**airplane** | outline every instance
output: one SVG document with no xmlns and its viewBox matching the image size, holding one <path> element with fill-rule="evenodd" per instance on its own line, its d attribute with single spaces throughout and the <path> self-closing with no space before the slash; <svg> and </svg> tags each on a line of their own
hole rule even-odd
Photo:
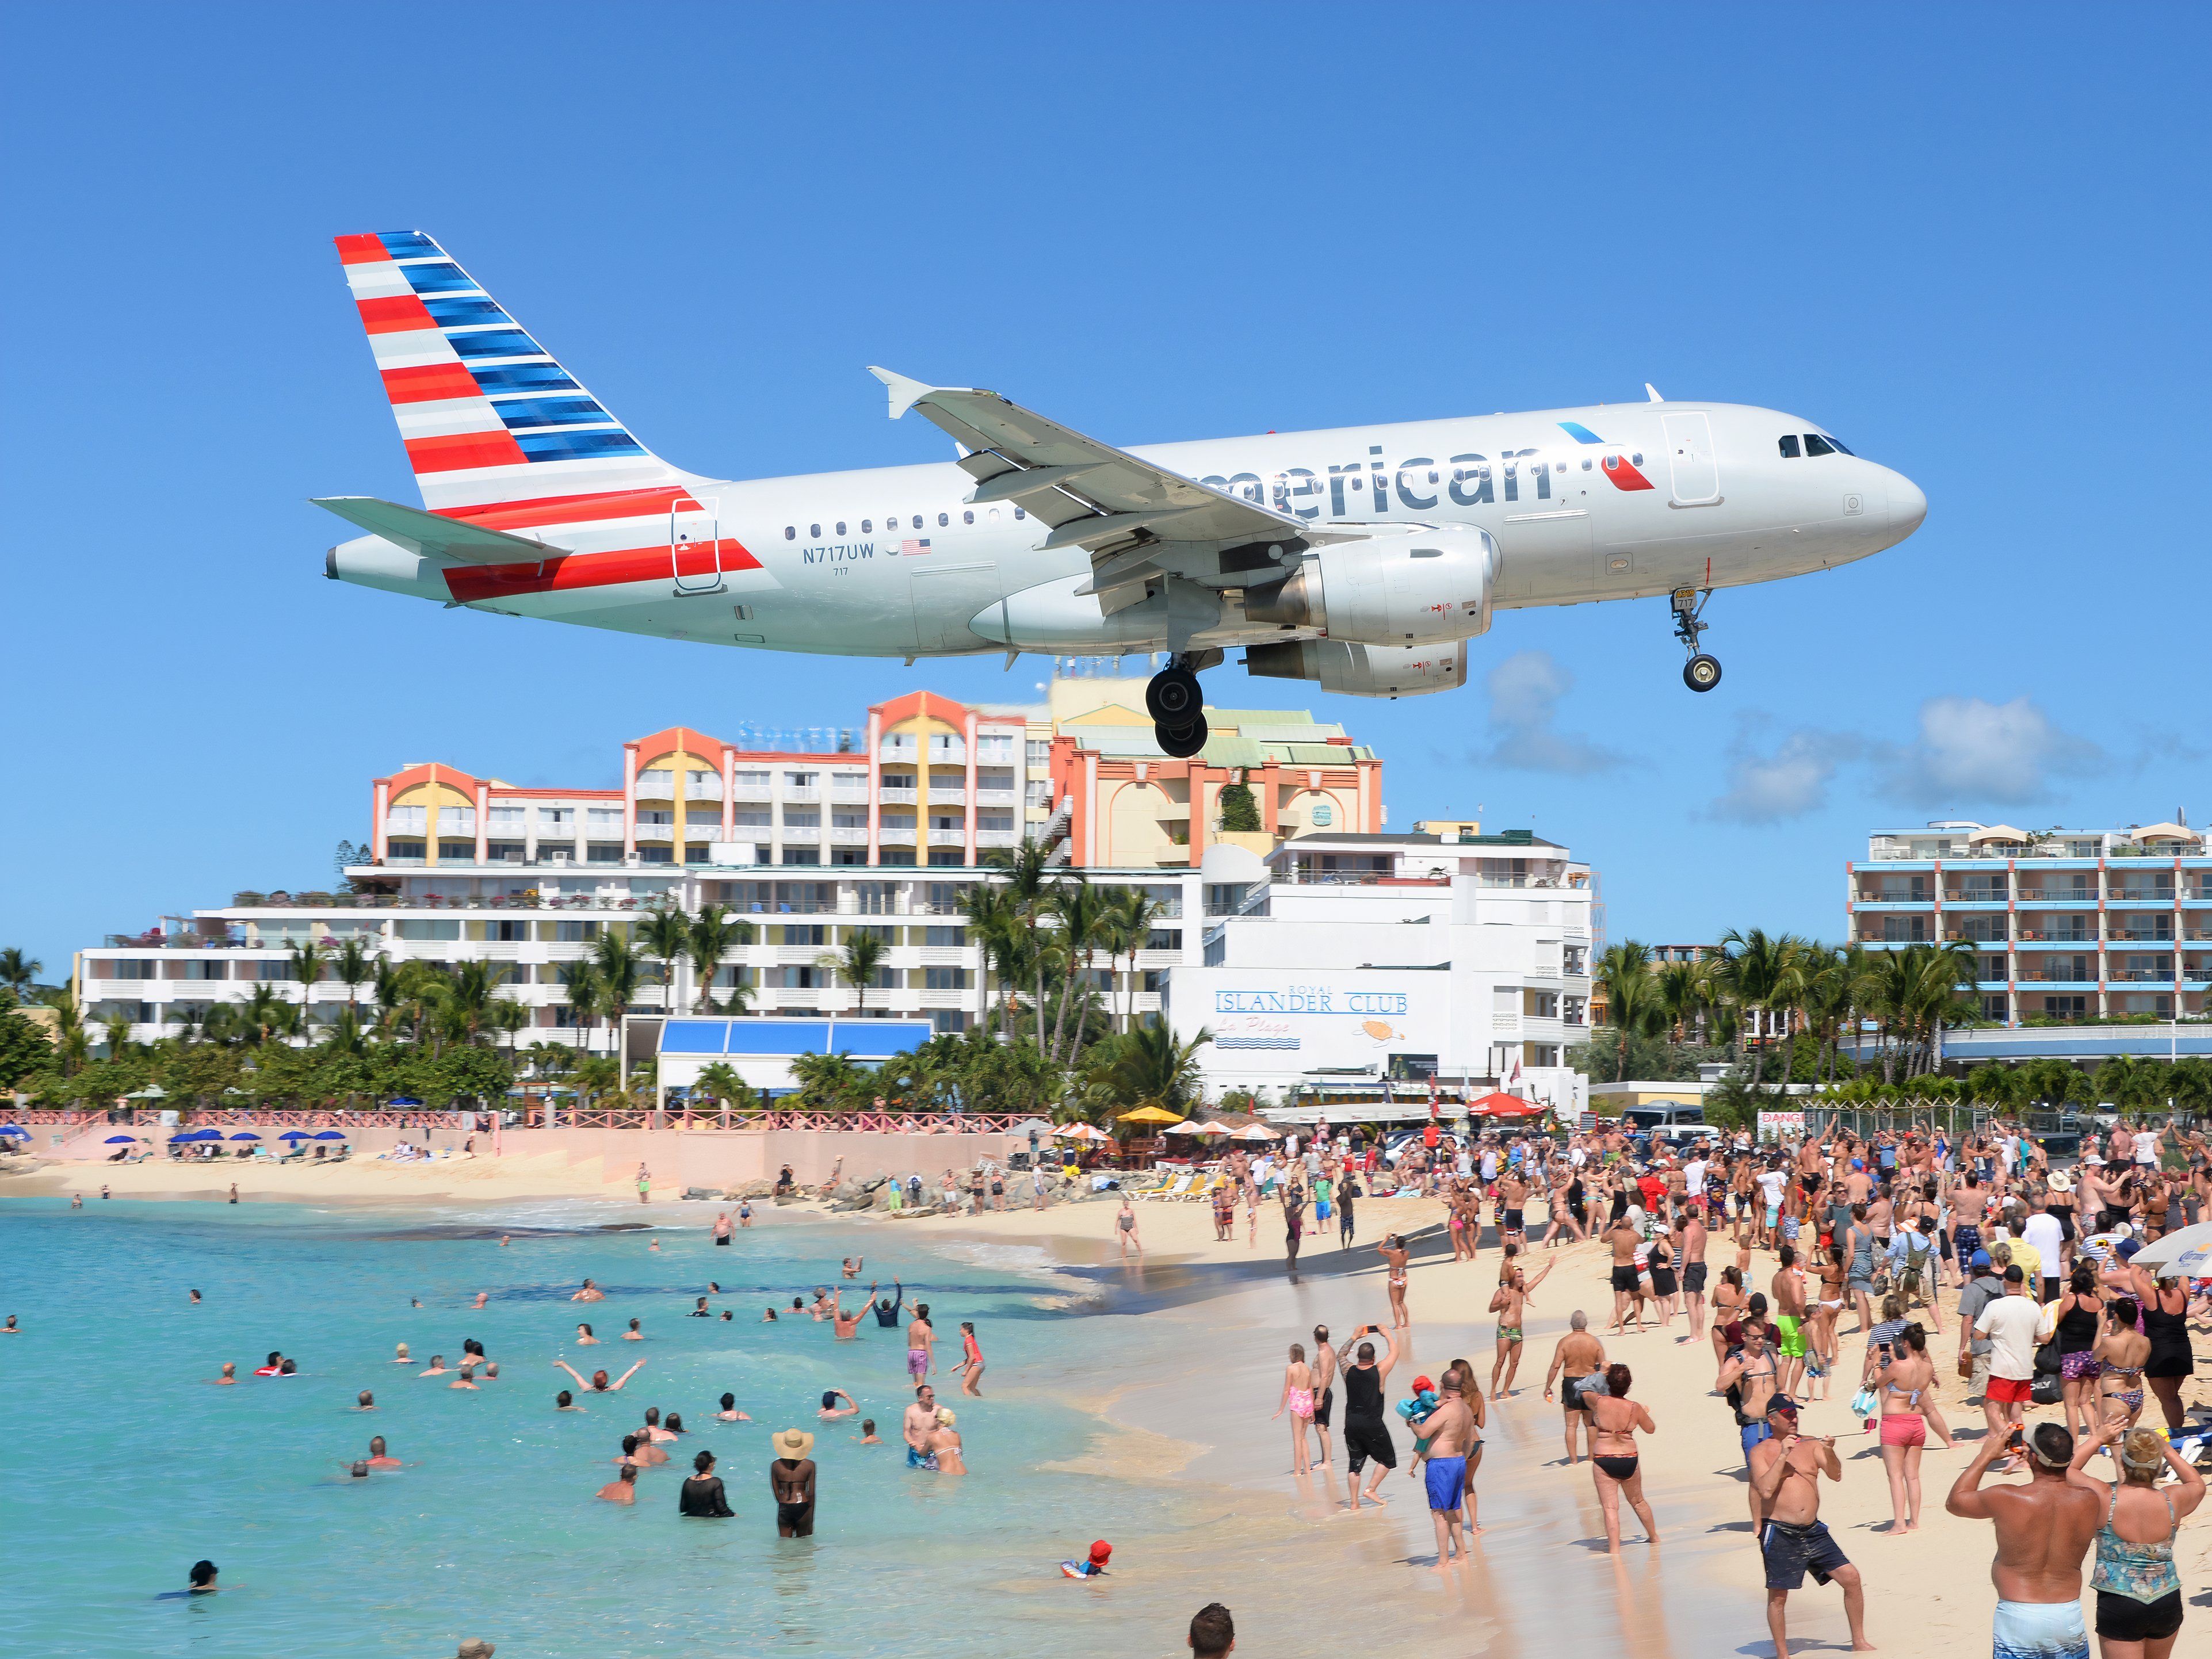
<svg viewBox="0 0 2212 1659">
<path fill-rule="evenodd" d="M 363 496 L 315 501 L 367 533 L 328 550 L 328 577 L 456 606 L 725 646 L 902 659 L 995 653 L 1166 653 L 1146 692 L 1160 749 L 1178 758 L 1199 753 L 1208 734 L 1198 674 L 1241 647 L 1247 672 L 1357 696 L 1400 697 L 1463 686 L 1470 647 L 1503 610 L 1666 595 L 1692 691 L 1717 686 L 1721 664 L 1702 648 L 1704 606 L 1715 591 L 1831 568 L 1898 544 L 1924 520 L 1925 495 L 1901 473 L 1859 457 L 1814 422 L 1763 407 L 1667 400 L 1647 384 L 1645 402 L 1115 448 L 987 390 L 938 386 L 876 367 L 893 420 L 915 410 L 956 440 L 955 461 L 747 481 L 712 478 L 674 467 L 647 449 L 428 235 L 413 232 L 338 236 L 335 242 L 422 495 L 421 508 Z"/>
</svg>

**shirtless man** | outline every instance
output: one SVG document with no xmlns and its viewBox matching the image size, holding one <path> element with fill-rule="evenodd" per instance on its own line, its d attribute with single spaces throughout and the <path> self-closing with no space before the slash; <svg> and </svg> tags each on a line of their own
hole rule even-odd
<svg viewBox="0 0 2212 1659">
<path fill-rule="evenodd" d="M 1554 1262 L 1548 1260 L 1531 1278 L 1525 1275 L 1516 1258 L 1522 1247 L 1510 1242 L 1504 1246 L 1505 1262 L 1504 1277 L 1491 1300 L 1489 1310 L 1498 1316 L 1491 1395 L 1495 1399 L 1510 1398 L 1523 1346 L 1523 1327 L 1526 1304 L 1530 1292 L 1547 1278 Z M 1502 1370 L 1504 1380 L 1502 1390 L 1499 1380 Z"/>
<path fill-rule="evenodd" d="M 369 1455 L 367 1460 L 368 1466 L 372 1468 L 397 1468 L 404 1467 L 401 1460 L 388 1456 L 385 1437 L 379 1436 L 372 1438 L 369 1446 Z"/>
<path fill-rule="evenodd" d="M 1778 1252 L 1779 1266 L 1771 1282 L 1771 1304 L 1778 1339 L 1778 1348 L 1781 1373 L 1777 1387 L 1781 1393 L 1790 1395 L 1802 1374 L 1808 1349 L 1805 1333 L 1806 1295 L 1803 1271 L 1797 1264 L 1797 1251 L 1785 1243 Z"/>
<path fill-rule="evenodd" d="M 1411 1322 L 1406 1302 L 1408 1253 L 1398 1234 L 1391 1233 L 1376 1248 L 1387 1263 L 1387 1287 L 1395 1328 L 1409 1329 Z"/>
<path fill-rule="evenodd" d="M 1460 1373 L 1448 1370 L 1441 1382 L 1439 1404 L 1422 1425 L 1426 1438 L 1416 1443 L 1416 1455 L 1407 1474 L 1424 1478 L 1438 1548 L 1435 1571 L 1443 1571 L 1452 1561 L 1455 1545 L 1462 1565 L 1468 1559 L 1463 1522 L 1468 1453 L 1474 1442 L 1476 1426 L 1472 1411 L 1465 1402 Z"/>
<path fill-rule="evenodd" d="M 1524 1218 L 1528 1183 L 1521 1172 L 1521 1165 L 1509 1164 L 1498 1178 L 1497 1191 L 1502 1235 L 1501 1242 L 1521 1244 L 1525 1237 Z M 1470 1238 L 1470 1245 L 1479 1239 L 1479 1233 Z"/>
<path fill-rule="evenodd" d="M 597 1288 L 594 1281 L 587 1278 L 583 1283 L 582 1288 L 569 1298 L 574 1302 L 597 1302 L 605 1300 L 605 1294 Z"/>
<path fill-rule="evenodd" d="M 207 1379 L 211 1385 L 222 1386 L 235 1386 L 238 1380 L 235 1375 L 235 1362 L 224 1362 L 222 1366 L 222 1373 L 217 1379 Z"/>
<path fill-rule="evenodd" d="M 635 1465 L 627 1463 L 618 1470 L 617 1477 L 601 1487 L 595 1495 L 596 1499 L 626 1504 L 634 1504 L 635 1500 L 635 1484 L 638 1471 Z"/>
<path fill-rule="evenodd" d="M 1984 1439 L 1946 1498 L 1946 1511 L 1956 1516 L 1991 1520 L 1997 1544 L 1990 1573 L 1998 1597 L 1993 1620 L 1994 1650 L 2085 1659 L 2090 1649 L 2080 1608 L 2082 1559 L 2105 1518 L 2094 1492 L 2069 1484 L 2067 1473 L 2075 1452 L 2074 1437 L 2057 1423 L 2038 1425 L 2024 1443 L 2032 1478 L 2027 1485 L 1980 1486 L 1992 1462 L 2013 1447 L 2010 1438 L 1993 1433 Z"/>
<path fill-rule="evenodd" d="M 640 1439 L 657 1445 L 675 1441 L 678 1436 L 661 1425 L 659 1407 L 649 1407 L 645 1409 L 643 1425 L 637 1432 Z"/>
<path fill-rule="evenodd" d="M 1694 1197 L 1685 1206 L 1680 1237 L 1680 1281 L 1683 1304 L 1690 1327 L 1689 1334 L 1677 1340 L 1694 1342 L 1704 1339 L 1706 1314 L 1705 1290 L 1707 1278 L 1706 1249 L 1709 1237 L 1701 1201 Z"/>
<path fill-rule="evenodd" d="M 1557 1343 L 1544 1386 L 1543 1398 L 1549 1402 L 1558 1387 L 1564 1407 L 1566 1462 L 1571 1468 L 1578 1461 L 1578 1433 L 1584 1429 L 1594 1431 L 1588 1409 L 1581 1399 L 1579 1379 L 1604 1370 L 1607 1364 L 1602 1343 L 1588 1331 L 1588 1315 L 1579 1309 L 1571 1316 L 1571 1332 Z"/>
<path fill-rule="evenodd" d="M 1334 1383 L 1338 1368 L 1338 1357 L 1331 1343 L 1327 1325 L 1316 1325 L 1313 1334 L 1315 1346 L 1312 1390 L 1314 1402 L 1313 1422 L 1319 1439 L 1322 1463 L 1326 1470 L 1332 1462 L 1330 1432 L 1334 1413 Z"/>
<path fill-rule="evenodd" d="M 567 1370 L 580 1389 L 586 1392 L 611 1392 L 621 1389 L 646 1362 L 641 1358 L 626 1371 L 619 1380 L 609 1382 L 609 1372 L 604 1370 L 596 1370 L 588 1381 L 563 1360 L 553 1361 L 556 1368 Z"/>
<path fill-rule="evenodd" d="M 848 1313 L 842 1309 L 842 1288 L 832 1301 L 830 1314 L 835 1340 L 842 1341 L 855 1340 L 860 1323 L 871 1312 L 871 1302 L 878 1286 L 872 1282 L 867 1293 L 859 1307 Z"/>
<path fill-rule="evenodd" d="M 1841 1587 L 1853 1651 L 1873 1650 L 1863 1630 L 1864 1599 L 1862 1578 L 1819 1517 L 1819 1476 L 1840 1480 L 1844 1470 L 1832 1437 L 1812 1438 L 1800 1436 L 1795 1402 L 1778 1397 L 1767 1405 L 1769 1437 L 1753 1449 L 1751 1467 L 1753 1491 L 1767 1515 L 1758 1533 L 1765 1569 L 1768 1624 L 1778 1659 L 1790 1659 L 1786 1637 L 1786 1603 L 1790 1590 L 1801 1589 L 1808 1568 L 1819 1584 L 1834 1582 Z"/>
<path fill-rule="evenodd" d="M 841 1274 L 845 1280 L 854 1280 L 864 1265 L 865 1257 L 860 1258 L 843 1258 L 841 1266 Z M 873 1285 L 870 1289 L 872 1295 Z"/>
<path fill-rule="evenodd" d="M 927 1304 L 914 1304 L 915 1315 L 907 1329 L 907 1365 L 910 1380 L 918 1382 L 934 1373 L 934 1332 L 929 1322 Z"/>
<path fill-rule="evenodd" d="M 1768 1406 L 1777 1396 L 1778 1363 L 1769 1343 L 1766 1326 L 1746 1320 L 1742 1350 L 1724 1363 L 1717 1377 L 1715 1391 L 1724 1395 L 1732 1385 L 1737 1389 L 1740 1403 L 1735 1407 L 1741 1443 L 1749 1468 L 1753 1452 L 1771 1437 Z M 1755 1479 L 1749 1488 L 1749 1507 L 1755 1535 L 1765 1516 Z"/>
<path fill-rule="evenodd" d="M 937 1406 L 933 1389 L 924 1382 L 916 1388 L 915 1402 L 907 1407 L 902 1415 L 902 1431 L 907 1448 L 907 1463 L 909 1468 L 928 1468 L 931 1438 L 936 1429 Z"/>
<path fill-rule="evenodd" d="M 1608 1332 L 1625 1331 L 1625 1317 L 1638 1291 L 1638 1274 L 1635 1252 L 1641 1241 L 1638 1231 L 1625 1215 L 1602 1235 L 1611 1251 L 1611 1283 L 1614 1296 L 1613 1319 Z"/>
</svg>

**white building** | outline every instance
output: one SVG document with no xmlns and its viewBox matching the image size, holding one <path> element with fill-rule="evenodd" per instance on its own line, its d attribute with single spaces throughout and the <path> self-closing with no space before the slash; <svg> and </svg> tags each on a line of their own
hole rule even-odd
<svg viewBox="0 0 2212 1659">
<path fill-rule="evenodd" d="M 1342 1103 L 1425 1113 L 1431 1079 L 1448 1097 L 1498 1087 L 1579 1111 L 1586 1084 L 1564 1065 L 1567 1048 L 1589 1039 L 1591 960 L 1603 921 L 1591 871 L 1563 847 L 1519 830 L 1489 836 L 1417 831 L 1412 834 L 1308 834 L 1262 858 L 1231 846 L 1209 849 L 1202 869 L 1209 915 L 1199 962 L 1178 964 L 1170 979 L 1166 1013 L 1182 1041 L 1212 1033 L 1200 1054 L 1209 1095 L 1231 1087 L 1265 1090 L 1273 1103 L 1297 1096 L 1315 1106 Z"/>
</svg>

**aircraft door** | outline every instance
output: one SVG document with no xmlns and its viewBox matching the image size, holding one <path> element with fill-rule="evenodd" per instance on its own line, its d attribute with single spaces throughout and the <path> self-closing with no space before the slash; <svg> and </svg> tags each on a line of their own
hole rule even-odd
<svg viewBox="0 0 2212 1659">
<path fill-rule="evenodd" d="M 1662 422 L 1669 453 L 1672 504 L 1683 507 L 1718 503 L 1721 498 L 1717 456 L 1706 412 L 1664 413 Z"/>
<path fill-rule="evenodd" d="M 721 592 L 723 585 L 720 566 L 719 498 L 699 501 L 680 496 L 672 506 L 669 529 L 672 574 L 678 595 Z"/>
</svg>

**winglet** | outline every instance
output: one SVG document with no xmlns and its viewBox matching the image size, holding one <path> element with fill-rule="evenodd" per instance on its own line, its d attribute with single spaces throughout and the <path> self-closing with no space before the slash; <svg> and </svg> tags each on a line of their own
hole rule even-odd
<svg viewBox="0 0 2212 1659">
<path fill-rule="evenodd" d="M 1647 381 L 1644 387 L 1647 392 L 1649 401 L 1655 404 L 1666 402 L 1663 397 L 1654 386 Z"/>
<path fill-rule="evenodd" d="M 896 421 L 908 412 L 920 398 L 935 388 L 925 383 L 876 366 L 869 366 L 868 372 L 884 384 L 889 392 L 889 418 Z"/>
</svg>

